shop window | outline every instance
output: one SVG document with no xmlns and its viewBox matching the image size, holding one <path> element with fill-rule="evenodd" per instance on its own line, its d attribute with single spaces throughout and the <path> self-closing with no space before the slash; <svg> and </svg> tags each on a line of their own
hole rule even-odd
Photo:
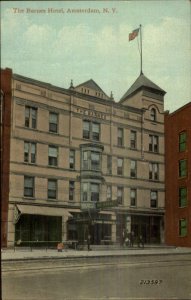
<svg viewBox="0 0 191 300">
<path fill-rule="evenodd" d="M 69 165 L 70 169 L 75 169 L 75 150 L 71 149 L 70 152 L 69 157 L 70 155 L 69 160 Z"/>
<path fill-rule="evenodd" d="M 150 204 L 151 208 L 157 208 L 158 196 L 158 192 L 156 191 L 151 191 L 150 198 Z"/>
<path fill-rule="evenodd" d="M 132 178 L 136 178 L 137 174 L 137 166 L 136 161 L 132 160 L 131 159 L 130 166 L 130 177 Z"/>
<path fill-rule="evenodd" d="M 155 123 L 156 119 L 156 109 L 152 108 L 150 112 L 150 117 L 151 121 L 154 121 Z"/>
<path fill-rule="evenodd" d="M 34 177 L 24 176 L 24 196 L 27 197 L 34 197 Z"/>
<path fill-rule="evenodd" d="M 31 163 L 35 163 L 36 161 L 36 145 L 35 143 L 25 142 L 24 143 L 24 162 Z"/>
<path fill-rule="evenodd" d="M 100 124 L 95 122 L 88 121 L 84 120 L 86 121 L 83 121 L 83 138 L 87 139 L 91 139 L 95 141 L 99 141 L 100 139 Z"/>
<path fill-rule="evenodd" d="M 91 197 L 91 201 L 98 202 L 99 200 L 99 184 L 95 183 L 91 183 L 90 185 Z"/>
<path fill-rule="evenodd" d="M 152 152 L 158 153 L 159 149 L 159 140 L 158 136 L 153 135 L 149 135 L 149 151 Z"/>
<path fill-rule="evenodd" d="M 48 199 L 56 199 L 57 197 L 57 180 L 55 180 L 49 179 L 48 182 Z"/>
<path fill-rule="evenodd" d="M 149 163 L 149 179 L 152 180 L 158 180 L 159 178 L 159 168 L 158 163 Z"/>
<path fill-rule="evenodd" d="M 123 159 L 121 158 L 117 158 L 117 175 L 123 175 Z"/>
<path fill-rule="evenodd" d="M 137 196 L 136 189 L 130 189 L 130 206 L 136 206 L 136 200 Z"/>
<path fill-rule="evenodd" d="M 187 160 L 180 160 L 179 163 L 179 177 L 186 177 L 187 175 Z"/>
<path fill-rule="evenodd" d="M 74 200 L 75 190 L 75 182 L 73 181 L 69 181 L 69 200 L 72 201 Z"/>
<path fill-rule="evenodd" d="M 117 138 L 118 136 L 117 144 L 119 147 L 123 146 L 124 140 L 123 132 L 123 128 L 118 128 L 118 132 L 117 130 L 118 133 Z"/>
<path fill-rule="evenodd" d="M 131 131 L 130 136 L 130 148 L 132 149 L 136 149 L 137 147 L 137 135 L 136 131 Z"/>
<path fill-rule="evenodd" d="M 124 191 L 123 187 L 117 187 L 117 198 L 118 204 L 123 204 L 123 197 Z"/>
<path fill-rule="evenodd" d="M 50 112 L 49 115 L 49 132 L 56 133 L 58 132 L 58 115 L 59 114 Z"/>
<path fill-rule="evenodd" d="M 183 219 L 180 219 L 179 222 L 179 235 L 180 237 L 184 237 L 187 236 L 187 221 L 184 217 Z"/>
<path fill-rule="evenodd" d="M 112 199 L 112 186 L 108 185 L 107 188 L 107 201 L 111 201 Z"/>
<path fill-rule="evenodd" d="M 49 146 L 48 160 L 49 166 L 57 166 L 58 160 L 58 148 L 53 146 Z"/>
<path fill-rule="evenodd" d="M 180 188 L 179 189 L 179 207 L 186 207 L 187 205 L 187 189 L 186 187 L 182 187 Z"/>
<path fill-rule="evenodd" d="M 111 155 L 107 155 L 107 172 L 108 174 L 112 174 L 112 156 Z"/>
<path fill-rule="evenodd" d="M 185 132 L 181 132 L 179 135 L 179 151 L 181 152 L 186 150 L 186 132 L 184 131 Z"/>
<path fill-rule="evenodd" d="M 37 109 L 33 107 L 26 106 L 25 109 L 25 127 L 36 129 L 37 123 Z"/>
</svg>

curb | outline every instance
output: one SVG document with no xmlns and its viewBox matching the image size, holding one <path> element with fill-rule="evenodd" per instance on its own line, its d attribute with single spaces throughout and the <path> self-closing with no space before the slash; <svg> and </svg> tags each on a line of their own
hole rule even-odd
<svg viewBox="0 0 191 300">
<path fill-rule="evenodd" d="M 158 256 L 178 255 L 191 255 L 191 251 L 180 252 L 174 253 L 176 252 L 161 252 L 161 251 L 157 253 L 156 252 L 152 253 L 128 253 L 130 252 L 124 253 L 103 253 L 92 255 L 87 255 L 87 253 L 84 253 L 84 255 L 80 254 L 79 255 L 59 256 L 50 255 L 48 256 L 28 257 L 18 258 L 1 258 L 2 263 L 5 262 L 11 262 L 18 261 L 16 262 L 23 261 L 40 261 L 45 260 L 43 261 L 50 260 L 54 260 L 52 259 L 58 260 L 62 260 L 73 259 L 73 260 L 81 258 L 86 259 L 90 258 L 94 258 L 96 259 L 102 257 L 109 257 L 107 256 L 114 257 L 125 257 L 132 256 L 130 257 L 141 256 Z M 91 254 L 93 254 L 92 251 Z"/>
</svg>

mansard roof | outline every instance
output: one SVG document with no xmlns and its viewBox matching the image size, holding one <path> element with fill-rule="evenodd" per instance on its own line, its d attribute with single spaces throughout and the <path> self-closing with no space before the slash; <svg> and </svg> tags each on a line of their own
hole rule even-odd
<svg viewBox="0 0 191 300">
<path fill-rule="evenodd" d="M 149 89 L 158 94 L 165 95 L 166 92 L 157 85 L 154 83 L 149 79 L 142 73 L 140 75 L 133 84 L 127 91 L 120 100 L 120 102 L 122 102 L 127 98 L 129 97 L 136 92 L 140 90 L 145 88 Z"/>
</svg>

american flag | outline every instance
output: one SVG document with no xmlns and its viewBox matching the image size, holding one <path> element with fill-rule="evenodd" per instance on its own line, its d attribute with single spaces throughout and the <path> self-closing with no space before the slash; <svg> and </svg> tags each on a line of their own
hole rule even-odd
<svg viewBox="0 0 191 300">
<path fill-rule="evenodd" d="M 133 30 L 132 33 L 129 34 L 129 41 L 134 40 L 136 37 L 137 35 L 138 37 L 139 29 L 138 27 L 137 29 Z"/>
</svg>

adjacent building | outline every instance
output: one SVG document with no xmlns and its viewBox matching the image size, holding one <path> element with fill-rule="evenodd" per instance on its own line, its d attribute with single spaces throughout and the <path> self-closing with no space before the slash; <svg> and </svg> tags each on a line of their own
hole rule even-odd
<svg viewBox="0 0 191 300">
<path fill-rule="evenodd" d="M 9 193 L 3 200 L 4 206 L 8 208 L 8 218 L 6 236 L 7 246 L 32 244 L 39 245 L 47 244 L 54 245 L 59 241 L 72 240 L 78 240 L 82 242 L 87 239 L 87 235 L 91 234 L 91 244 L 101 244 L 105 242 L 122 243 L 124 230 L 134 231 L 135 237 L 141 234 L 147 243 L 157 243 L 164 242 L 164 200 L 165 196 L 164 183 L 164 99 L 165 91 L 159 87 L 142 74 L 137 79 L 118 102 L 114 102 L 113 95 L 109 96 L 91 79 L 77 86 L 73 86 L 72 82 L 68 89 L 58 87 L 53 85 L 12 73 L 11 80 L 11 112 L 9 177 L 6 177 Z M 8 70 L 1 71 L 3 77 Z M 5 155 L 9 155 L 9 147 Z M 1 93 L 5 94 L 4 88 Z"/>
<path fill-rule="evenodd" d="M 9 194 L 10 174 L 9 176 L 10 164 L 10 151 L 11 129 L 11 113 L 12 91 L 11 87 L 12 85 L 12 69 L 1 70 L 1 89 L 0 112 L 0 175 L 1 187 L 0 191 L 1 201 L 1 243 L 2 247 L 6 247 L 7 243 L 8 221 Z"/>
<path fill-rule="evenodd" d="M 183 246 L 191 247 L 191 101 L 189 103 L 169 115 L 168 111 L 165 115 L 165 157 L 166 165 L 165 163 L 166 183 L 166 208 L 165 229 L 166 227 L 165 241 L 168 245 Z"/>
</svg>

